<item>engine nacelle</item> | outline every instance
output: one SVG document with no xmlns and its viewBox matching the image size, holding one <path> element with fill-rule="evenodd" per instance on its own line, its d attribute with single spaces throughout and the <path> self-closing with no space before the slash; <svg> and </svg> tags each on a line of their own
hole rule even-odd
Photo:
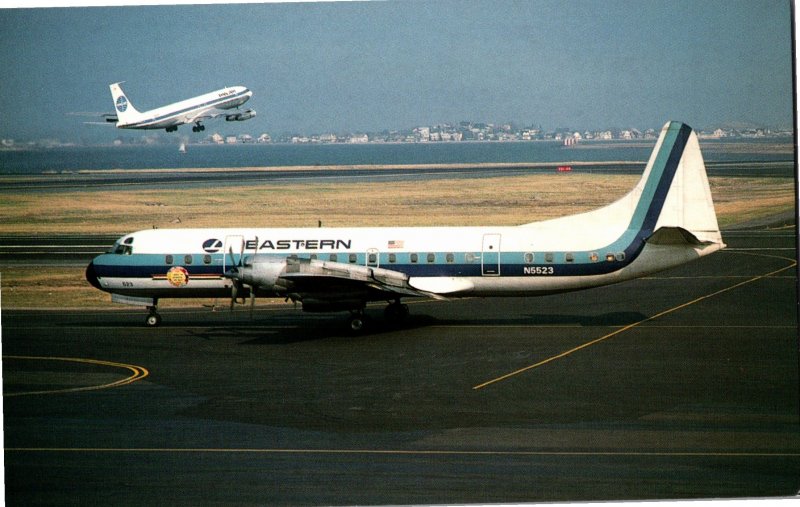
<svg viewBox="0 0 800 507">
<path fill-rule="evenodd" d="M 246 259 L 243 266 L 239 268 L 239 279 L 245 284 L 259 289 L 268 291 L 275 289 L 277 279 L 285 272 L 286 264 L 286 259 L 276 260 L 269 260 L 256 258 Z"/>
<path fill-rule="evenodd" d="M 252 118 L 256 116 L 256 111 L 251 109 L 242 112 L 231 114 L 226 115 L 226 121 L 244 121 Z"/>
</svg>

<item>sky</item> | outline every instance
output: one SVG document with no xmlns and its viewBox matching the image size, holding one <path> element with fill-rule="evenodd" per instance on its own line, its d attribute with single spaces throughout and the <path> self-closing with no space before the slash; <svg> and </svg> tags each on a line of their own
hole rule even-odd
<svg viewBox="0 0 800 507">
<path fill-rule="evenodd" d="M 129 100 L 141 111 L 231 85 L 247 85 L 255 94 L 245 106 L 257 110 L 259 116 L 243 123 L 209 122 L 206 132 L 261 134 L 368 132 L 467 121 L 591 129 L 620 128 L 658 128 L 668 120 L 679 120 L 699 128 L 735 122 L 789 128 L 793 122 L 791 3 L 787 0 L 608 0 L 444 1 L 416 1 L 183 5 L 0 9 L 0 138 L 113 141 L 120 133 L 118 129 L 87 125 L 71 112 L 114 112 L 108 84 L 122 80 Z"/>
</svg>

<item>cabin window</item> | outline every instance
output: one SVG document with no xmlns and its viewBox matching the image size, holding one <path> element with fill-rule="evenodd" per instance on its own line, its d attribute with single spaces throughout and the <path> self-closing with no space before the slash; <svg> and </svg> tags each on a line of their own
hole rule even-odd
<svg viewBox="0 0 800 507">
<path fill-rule="evenodd" d="M 414 253 L 410 254 L 410 262 L 413 263 L 417 263 L 418 261 L 418 254 Z"/>
<path fill-rule="evenodd" d="M 625 254 L 624 252 L 620 252 L 616 254 L 616 260 L 619 261 L 624 261 L 625 259 Z"/>
<path fill-rule="evenodd" d="M 350 263 L 355 263 L 357 262 L 357 258 L 356 254 L 352 253 L 350 254 L 348 259 Z"/>
<path fill-rule="evenodd" d="M 388 256 L 388 259 L 389 263 L 396 263 L 396 254 L 392 253 L 391 252 Z"/>
<path fill-rule="evenodd" d="M 192 264 L 192 255 L 185 255 L 184 258 L 184 263 L 188 265 Z"/>
<path fill-rule="evenodd" d="M 525 253 L 524 256 L 524 262 L 527 264 L 532 264 L 534 261 L 534 254 L 532 253 Z"/>
<path fill-rule="evenodd" d="M 316 260 L 317 258 L 317 254 L 311 254 L 309 258 L 312 260 Z"/>
<path fill-rule="evenodd" d="M 174 261 L 173 255 L 166 255 L 165 258 L 165 264 L 170 265 L 172 265 Z"/>
<path fill-rule="evenodd" d="M 549 263 L 552 263 L 554 260 L 554 254 L 550 252 L 546 253 L 545 254 L 545 261 Z"/>
<path fill-rule="evenodd" d="M 426 259 L 428 263 L 434 263 L 435 261 L 435 254 L 431 253 L 428 253 Z"/>
<path fill-rule="evenodd" d="M 605 257 L 606 261 L 609 262 L 613 262 L 615 259 L 615 257 L 613 253 L 607 253 Z"/>
<path fill-rule="evenodd" d="M 212 256 L 207 254 L 203 256 L 203 263 L 207 265 L 211 264 L 212 260 Z"/>
<path fill-rule="evenodd" d="M 589 260 L 592 262 L 596 262 L 599 260 L 599 256 L 597 252 L 591 252 L 589 255 Z"/>
<path fill-rule="evenodd" d="M 476 255 L 472 253 L 466 253 L 465 256 L 465 261 L 468 263 L 474 263 L 476 260 Z"/>
<path fill-rule="evenodd" d="M 331 255 L 330 253 L 329 260 L 332 262 L 337 262 L 338 258 L 337 254 L 333 253 Z"/>
<path fill-rule="evenodd" d="M 574 254 L 572 253 L 566 253 L 565 256 L 565 261 L 569 263 L 575 262 L 574 261 Z"/>
<path fill-rule="evenodd" d="M 368 263 L 371 264 L 376 264 L 377 262 L 377 255 L 374 253 L 369 253 L 368 256 Z"/>
<path fill-rule="evenodd" d="M 454 263 L 455 258 L 453 253 L 447 253 L 446 256 L 446 262 L 449 263 Z"/>
</svg>

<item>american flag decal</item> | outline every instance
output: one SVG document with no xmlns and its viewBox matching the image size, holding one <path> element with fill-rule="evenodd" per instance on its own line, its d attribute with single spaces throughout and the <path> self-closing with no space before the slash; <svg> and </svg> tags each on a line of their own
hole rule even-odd
<svg viewBox="0 0 800 507">
<path fill-rule="evenodd" d="M 388 248 L 391 249 L 403 248 L 404 244 L 404 240 L 389 240 L 388 243 Z"/>
</svg>

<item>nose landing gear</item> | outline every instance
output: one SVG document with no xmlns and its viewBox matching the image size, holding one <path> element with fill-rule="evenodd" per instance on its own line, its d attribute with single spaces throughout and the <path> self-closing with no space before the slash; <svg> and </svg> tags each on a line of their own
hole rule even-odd
<svg viewBox="0 0 800 507">
<path fill-rule="evenodd" d="M 157 305 L 155 304 L 152 306 L 147 306 L 149 312 L 147 318 L 146 316 L 145 322 L 146 326 L 151 327 L 156 327 L 160 325 L 162 319 L 160 315 L 157 311 Z"/>
</svg>

